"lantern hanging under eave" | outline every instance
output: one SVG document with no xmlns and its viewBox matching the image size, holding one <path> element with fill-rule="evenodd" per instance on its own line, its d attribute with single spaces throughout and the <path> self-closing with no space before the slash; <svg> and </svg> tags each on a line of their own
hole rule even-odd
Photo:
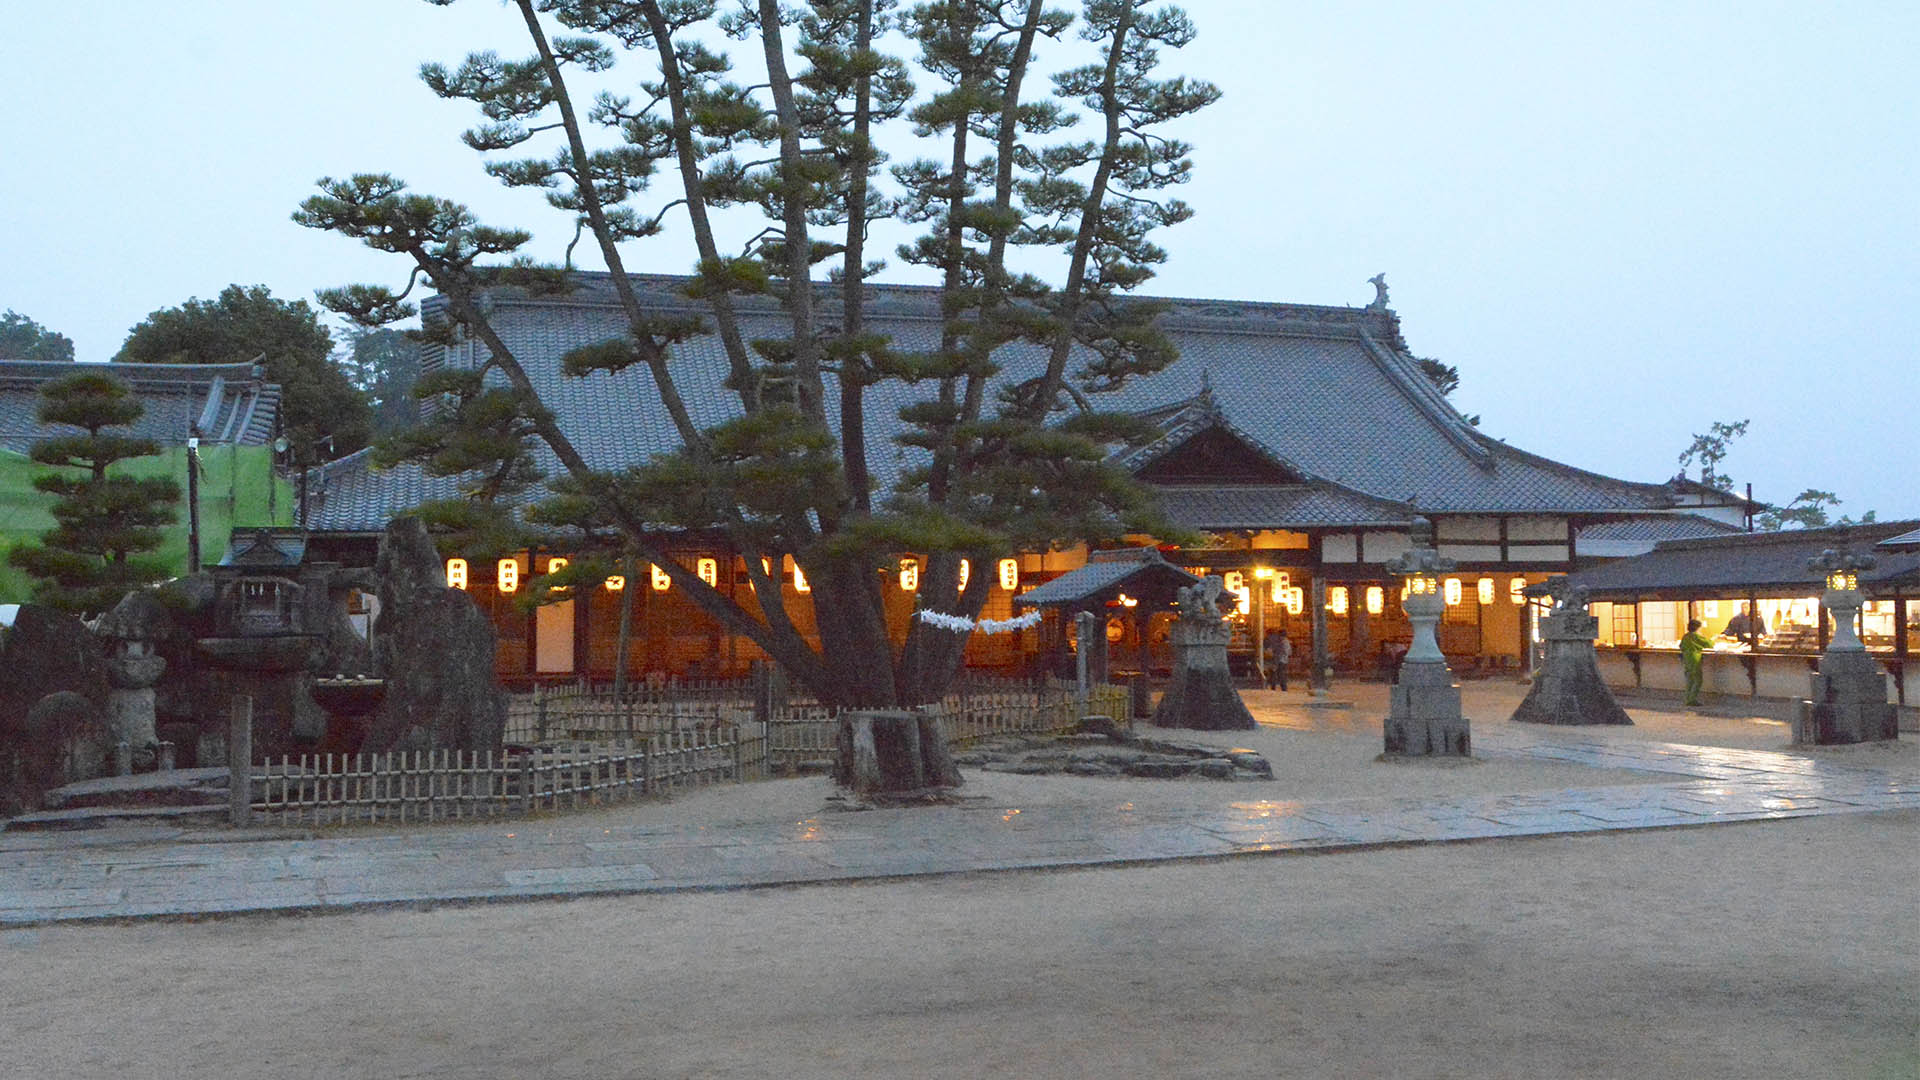
<svg viewBox="0 0 1920 1080">
<path fill-rule="evenodd" d="M 810 593 L 810 585 L 803 570 L 796 562 L 793 568 L 793 582 L 796 593 Z"/>
<path fill-rule="evenodd" d="M 558 572 L 569 564 L 569 559 L 562 557 L 554 557 L 549 559 L 547 570 L 548 575 Z M 552 589 L 553 594 L 557 596 L 565 596 L 569 590 L 564 586 L 559 586 Z"/>
<path fill-rule="evenodd" d="M 1340 615 L 1344 615 L 1348 613 L 1350 605 L 1350 598 L 1349 589 L 1344 586 L 1337 586 L 1328 590 L 1327 608 L 1329 612 Z"/>
<path fill-rule="evenodd" d="M 1524 605 L 1527 600 L 1525 590 L 1527 583 L 1524 577 L 1513 577 L 1509 583 L 1509 597 L 1511 602 L 1516 605 Z"/>
<path fill-rule="evenodd" d="M 1483 577 L 1478 580 L 1476 588 L 1478 603 L 1484 606 L 1494 604 L 1496 589 L 1494 579 Z"/>
<path fill-rule="evenodd" d="M 621 575 L 610 575 L 605 581 L 605 588 L 611 592 L 619 592 L 623 590 L 625 585 L 625 578 Z"/>
<path fill-rule="evenodd" d="M 701 581 L 711 587 L 717 587 L 717 558 L 698 558 L 696 562 L 696 572 Z"/>
<path fill-rule="evenodd" d="M 914 591 L 918 588 L 920 567 L 917 558 L 908 557 L 900 560 L 899 581 L 902 591 Z"/>
<path fill-rule="evenodd" d="M 518 564 L 516 559 L 500 559 L 497 564 L 497 590 L 504 594 L 517 591 L 519 580 Z"/>
<path fill-rule="evenodd" d="M 446 563 L 446 580 L 448 587 L 465 591 L 468 586 L 468 564 L 464 558 L 449 558 Z"/>
<path fill-rule="evenodd" d="M 1371 615 L 1381 615 L 1384 611 L 1384 588 L 1380 586 L 1368 586 L 1365 593 L 1365 605 L 1367 612 Z"/>
<path fill-rule="evenodd" d="M 1245 578 L 1243 573 L 1236 571 L 1228 571 L 1223 576 L 1224 591 L 1237 594 L 1245 589 Z"/>
<path fill-rule="evenodd" d="M 1456 606 L 1461 603 L 1463 596 L 1463 587 L 1460 578 L 1447 578 L 1444 585 L 1444 595 L 1445 603 L 1449 606 Z"/>
<path fill-rule="evenodd" d="M 1014 558 L 1004 558 L 998 562 L 998 575 L 1001 588 L 1011 592 L 1017 588 L 1019 581 L 1019 567 L 1018 560 Z"/>
<path fill-rule="evenodd" d="M 1239 589 L 1233 590 L 1233 594 L 1236 598 L 1236 614 L 1245 615 L 1251 611 L 1251 589 L 1243 585 Z"/>
<path fill-rule="evenodd" d="M 958 583 L 957 587 L 960 591 L 965 589 L 970 579 L 970 560 L 964 558 L 960 560 L 958 570 Z"/>
<path fill-rule="evenodd" d="M 1285 606 L 1289 614 L 1298 616 L 1303 613 L 1305 605 L 1305 597 L 1303 588 L 1296 586 L 1288 587 L 1285 597 Z"/>
<path fill-rule="evenodd" d="M 661 592 L 667 591 L 671 585 L 671 578 L 660 566 L 650 564 L 651 585 L 654 591 Z"/>
</svg>

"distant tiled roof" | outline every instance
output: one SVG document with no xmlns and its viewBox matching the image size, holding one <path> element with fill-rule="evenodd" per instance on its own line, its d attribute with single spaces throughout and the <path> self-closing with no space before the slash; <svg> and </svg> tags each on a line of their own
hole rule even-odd
<svg viewBox="0 0 1920 1080">
<path fill-rule="evenodd" d="M 1920 547 L 1920 527 L 1911 531 L 1879 541 L 1879 546 L 1886 547 Z"/>
<path fill-rule="evenodd" d="M 264 445 L 273 438 L 281 387 L 259 380 L 256 367 L 246 363 L 221 365 L 131 364 L 86 365 L 77 363 L 0 360 L 0 448 L 23 452 L 46 437 L 74 430 L 63 425 L 41 425 L 35 416 L 39 405 L 39 388 L 46 383 L 82 371 L 97 370 L 128 382 L 146 410 L 131 426 L 131 434 L 169 445 L 182 445 L 192 425 L 200 424 L 203 444 Z"/>
<path fill-rule="evenodd" d="M 1808 560 L 1844 542 L 1854 553 L 1867 554 L 1879 540 L 1912 529 L 1920 522 L 1909 521 L 1854 527 L 1844 533 L 1836 528 L 1759 533 L 1735 533 L 1713 538 L 1661 541 L 1651 552 L 1575 573 L 1570 578 L 1598 600 L 1730 596 L 1750 591 L 1758 595 L 1805 595 L 1819 590 L 1821 574 L 1807 567 Z M 1876 552 L 1877 566 L 1860 574 L 1861 585 L 1869 591 L 1896 586 L 1909 589 L 1920 582 L 1920 551 L 1886 553 Z"/>
<path fill-rule="evenodd" d="M 1169 594 L 1175 589 L 1197 583 L 1201 578 L 1168 563 L 1155 548 L 1134 548 L 1093 552 L 1086 564 L 1016 597 L 1015 604 L 1023 606 L 1080 606 L 1109 592 L 1148 591 Z"/>
<path fill-rule="evenodd" d="M 1204 384 L 1211 384 L 1211 417 L 1311 484 L 1345 493 L 1364 522 L 1382 521 L 1380 505 L 1413 502 L 1425 513 L 1472 513 L 1612 515 L 1670 509 L 1675 499 L 1667 485 L 1626 482 L 1552 462 L 1487 437 L 1461 417 L 1422 375 L 1392 312 L 1385 309 L 1168 299 L 1161 322 L 1181 352 L 1176 363 L 1098 400 L 1102 408 L 1170 419 L 1169 437 L 1199 421 L 1187 411 Z M 496 329 L 524 364 L 545 401 L 586 459 L 597 468 L 622 468 L 679 445 L 644 365 L 572 379 L 560 375 L 557 360 L 569 350 L 622 335 L 627 327 L 604 274 L 582 273 L 578 290 L 560 297 L 531 297 L 504 288 L 489 295 Z M 324 506 L 313 512 L 314 528 L 378 530 L 395 509 L 432 490 L 453 490 L 409 467 L 352 478 L 366 464 L 349 459 L 332 473 Z M 672 362 L 680 390 L 698 424 L 709 425 L 737 416 L 736 397 L 724 386 L 727 366 L 717 338 L 706 334 L 674 347 Z M 871 286 L 867 327 L 905 349 L 931 349 L 939 342 L 938 290 L 924 286 Z M 889 381 L 868 390 L 865 417 L 876 480 L 890 484 L 920 453 L 891 443 L 901 405 L 924 397 L 925 389 Z M 705 310 L 679 293 L 685 279 L 646 275 L 635 279 L 644 305 L 660 313 Z M 741 330 L 749 340 L 788 332 L 774 299 L 741 298 Z M 471 367 L 485 357 L 484 348 L 470 343 L 427 346 L 422 368 Z M 1009 380 L 1039 371 L 1046 354 L 1036 346 L 1015 342 L 994 354 Z M 1309 520 L 1336 524 L 1325 498 L 1290 502 Z M 837 292 L 822 290 L 821 322 L 835 321 Z M 1200 518 L 1233 508 L 1230 501 L 1197 508 Z M 422 306 L 429 319 L 438 317 L 443 301 L 431 296 Z M 542 449 L 537 456 L 551 474 L 559 468 Z M 1136 468 L 1156 455 L 1151 446 L 1137 454 Z M 837 414 L 838 395 L 829 386 L 828 411 Z"/>
<path fill-rule="evenodd" d="M 1162 509 L 1171 520 L 1188 528 L 1206 530 L 1277 529 L 1303 530 L 1330 527 L 1377 526 L 1404 528 L 1412 515 L 1407 507 L 1328 486 L 1276 486 L 1254 485 L 1192 486 L 1158 486 Z"/>
</svg>

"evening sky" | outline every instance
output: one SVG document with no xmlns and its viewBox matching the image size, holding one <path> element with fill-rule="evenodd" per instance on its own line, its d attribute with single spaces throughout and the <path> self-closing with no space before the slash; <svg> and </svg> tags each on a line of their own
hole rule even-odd
<svg viewBox="0 0 1920 1080">
<path fill-rule="evenodd" d="M 1202 36 L 1166 67 L 1218 82 L 1224 100 L 1180 129 L 1196 147 L 1195 219 L 1160 236 L 1172 257 L 1148 291 L 1164 295 L 1362 305 L 1374 296 L 1365 279 L 1384 270 L 1413 352 L 1459 366 L 1457 406 L 1518 447 L 1615 476 L 1656 482 L 1674 474 L 1678 452 L 1713 420 L 1752 420 L 1724 467 L 1762 499 L 1784 501 L 1806 486 L 1838 492 L 1845 512 L 1920 517 L 1914 315 L 1920 308 L 1920 98 L 1910 64 L 1920 49 L 1920 6 L 1907 3 L 1310 4 L 1189 0 Z M 0 302 L 74 338 L 81 360 L 106 360 L 146 313 L 237 284 L 264 284 L 286 299 L 357 279 L 401 283 L 405 267 L 337 237 L 298 228 L 287 217 L 319 176 L 383 170 L 474 206 L 487 221 L 535 229 L 534 255 L 557 259 L 572 228 L 531 194 L 500 190 L 456 137 L 474 115 L 418 83 L 417 64 L 491 46 L 519 55 L 516 14 L 489 0 L 441 8 L 395 0 L 120 3 L 10 5 L 0 41 L 0 84 L 12 105 L 0 165 Z M 684 272 L 688 247 L 670 239 L 632 244 L 630 268 Z M 638 56 L 612 74 L 644 78 Z M 895 263 L 886 280 L 922 281 Z"/>
</svg>

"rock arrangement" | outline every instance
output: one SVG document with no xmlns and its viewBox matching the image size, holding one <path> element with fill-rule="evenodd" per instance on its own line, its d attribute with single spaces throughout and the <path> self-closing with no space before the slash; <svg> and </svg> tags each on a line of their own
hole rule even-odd
<svg viewBox="0 0 1920 1080">
<path fill-rule="evenodd" d="M 1632 720 L 1615 699 L 1598 670 L 1594 641 L 1598 630 L 1598 618 L 1587 614 L 1585 593 L 1564 587 L 1564 578 L 1554 578 L 1549 591 L 1557 601 L 1555 609 L 1541 621 L 1541 635 L 1545 642 L 1545 656 L 1527 695 L 1511 718 L 1517 722 L 1562 725 L 1632 725 Z"/>
<path fill-rule="evenodd" d="M 1154 726 L 1203 730 L 1251 730 L 1257 725 L 1233 684 L 1227 656 L 1231 630 L 1216 605 L 1222 589 L 1221 578 L 1208 577 L 1196 585 L 1178 590 L 1179 616 L 1172 629 L 1174 660 L 1172 680 L 1152 716 Z"/>
<path fill-rule="evenodd" d="M 1054 737 L 1011 736 L 995 739 L 954 755 L 955 763 L 985 771 L 1032 775 L 1058 774 L 1094 777 L 1127 777 L 1161 779 L 1272 780 L 1271 764 L 1256 752 L 1160 738 L 1143 738 L 1113 727 L 1110 721 L 1077 734 Z"/>
</svg>

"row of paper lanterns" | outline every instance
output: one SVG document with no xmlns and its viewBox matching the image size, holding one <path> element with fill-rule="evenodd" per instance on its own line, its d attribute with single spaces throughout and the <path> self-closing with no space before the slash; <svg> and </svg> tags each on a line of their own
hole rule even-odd
<svg viewBox="0 0 1920 1080">
<path fill-rule="evenodd" d="M 1287 572 L 1256 568 L 1254 578 L 1268 580 L 1270 602 L 1285 607 L 1290 615 L 1301 615 L 1305 607 L 1304 589 L 1293 585 Z M 1243 614 L 1250 612 L 1252 590 L 1241 571 L 1225 573 L 1225 591 L 1236 596 L 1238 613 Z M 1327 609 L 1334 614 L 1347 614 L 1351 606 L 1351 592 L 1348 586 L 1333 586 L 1328 589 Z M 1446 605 L 1457 606 L 1463 602 L 1466 590 L 1461 578 L 1449 577 L 1440 586 Z M 1376 585 L 1366 587 L 1364 594 L 1364 604 L 1368 614 L 1381 615 L 1385 608 L 1385 588 Z M 1498 585 L 1492 577 L 1482 577 L 1475 584 L 1476 597 L 1481 606 L 1494 604 Z M 1520 605 L 1527 601 L 1524 590 L 1527 583 L 1524 577 L 1514 577 L 1509 580 L 1508 595 L 1511 604 Z M 1424 588 L 1430 580 L 1417 576 L 1411 580 L 1414 587 Z M 1403 584 L 1400 591 L 1402 601 L 1408 596 L 1409 586 Z"/>
<path fill-rule="evenodd" d="M 520 563 L 515 557 L 497 560 L 495 584 L 500 593 L 512 593 L 518 590 L 520 582 Z M 467 559 L 455 557 L 446 560 L 446 581 L 448 586 L 463 590 L 468 589 L 470 570 Z M 1014 557 L 998 560 L 996 567 L 999 586 L 1008 591 L 1016 590 L 1019 580 L 1019 563 Z M 919 585 L 920 561 L 910 557 L 900 560 L 898 575 L 900 587 L 906 591 L 916 591 Z M 718 586 L 718 559 L 703 556 L 695 561 L 696 575 L 709 586 Z M 669 591 L 672 579 L 661 567 L 649 564 L 651 587 L 658 592 Z M 793 588 L 800 593 L 810 593 L 810 585 L 801 567 L 794 563 L 791 567 Z M 625 576 L 615 575 L 605 579 L 605 589 L 615 592 L 625 589 Z M 970 560 L 962 559 L 959 565 L 959 587 L 964 589 L 970 579 Z M 566 557 L 555 556 L 548 559 L 547 573 L 552 574 L 570 563 Z M 762 559 L 763 570 L 771 574 L 771 559 Z"/>
</svg>

